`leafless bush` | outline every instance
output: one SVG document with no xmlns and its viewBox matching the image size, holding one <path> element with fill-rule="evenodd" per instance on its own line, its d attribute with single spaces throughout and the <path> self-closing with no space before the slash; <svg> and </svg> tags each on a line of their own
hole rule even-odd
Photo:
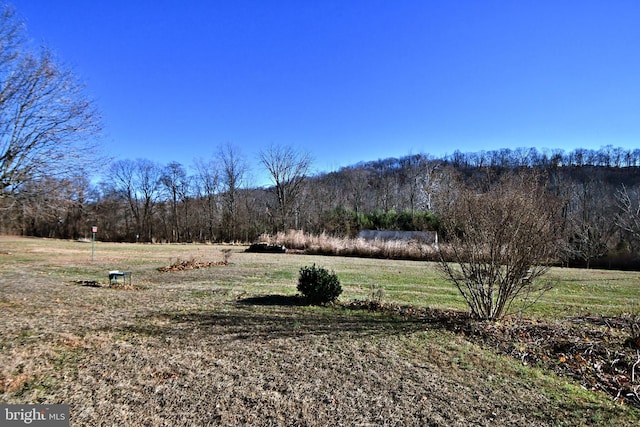
<svg viewBox="0 0 640 427">
<path fill-rule="evenodd" d="M 228 264 L 233 254 L 231 249 L 229 248 L 225 248 L 221 250 L 223 257 L 223 262 L 224 264 Z"/>
<path fill-rule="evenodd" d="M 553 255 L 554 229 L 554 202 L 539 185 L 537 176 L 523 175 L 504 178 L 484 192 L 461 185 L 460 191 L 443 213 L 447 244 L 440 247 L 440 265 L 445 275 L 458 289 L 468 304 L 474 317 L 485 319 L 498 319 L 509 311 L 514 300 L 519 297 L 526 297 L 532 300 L 548 288 L 537 284 L 536 280 L 549 269 L 544 264 Z"/>
<path fill-rule="evenodd" d="M 385 295 L 384 289 L 381 285 L 371 284 L 369 290 L 369 301 L 368 301 L 370 308 L 379 308 L 383 306 L 383 302 Z"/>
</svg>

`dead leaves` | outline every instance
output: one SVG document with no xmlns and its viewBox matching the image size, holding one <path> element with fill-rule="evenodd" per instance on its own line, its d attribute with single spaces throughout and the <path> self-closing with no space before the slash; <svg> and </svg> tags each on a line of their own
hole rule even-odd
<svg viewBox="0 0 640 427">
<path fill-rule="evenodd" d="M 204 268 L 209 268 L 215 266 L 222 266 L 229 265 L 229 261 L 220 261 L 216 262 L 210 261 L 198 261 L 193 258 L 188 260 L 184 260 L 178 259 L 173 263 L 171 265 L 158 268 L 158 271 L 163 272 L 174 272 L 181 271 Z"/>
<path fill-rule="evenodd" d="M 635 336 L 638 320 L 627 315 L 614 317 L 591 316 L 573 317 L 562 320 L 507 319 L 499 322 L 474 320 L 467 313 L 450 310 L 443 310 L 387 304 L 372 306 L 368 301 L 353 301 L 345 306 L 351 309 L 360 309 L 391 312 L 405 319 L 418 319 L 435 328 L 443 328 L 462 335 L 468 340 L 520 360 L 523 364 L 551 370 L 562 376 L 573 378 L 587 389 L 605 391 L 617 401 L 640 407 L 640 346 L 640 337 Z"/>
<path fill-rule="evenodd" d="M 501 352 L 521 360 L 525 364 L 534 365 L 553 370 L 560 375 L 573 378 L 587 389 L 605 391 L 617 400 L 640 406 L 639 394 L 640 382 L 632 382 L 632 367 L 637 358 L 637 351 L 627 345 L 629 331 L 623 319 L 592 317 L 574 318 L 553 322 L 519 319 L 499 324 L 487 322 L 470 322 L 463 330 L 468 337 L 495 348 Z"/>
</svg>

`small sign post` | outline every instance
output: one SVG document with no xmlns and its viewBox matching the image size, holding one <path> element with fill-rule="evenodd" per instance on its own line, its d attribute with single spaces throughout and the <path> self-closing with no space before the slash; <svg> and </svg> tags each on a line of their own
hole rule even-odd
<svg viewBox="0 0 640 427">
<path fill-rule="evenodd" d="M 92 226 L 92 245 L 91 262 L 95 261 L 94 260 L 94 251 L 95 235 L 98 231 L 98 227 L 96 226 Z"/>
</svg>

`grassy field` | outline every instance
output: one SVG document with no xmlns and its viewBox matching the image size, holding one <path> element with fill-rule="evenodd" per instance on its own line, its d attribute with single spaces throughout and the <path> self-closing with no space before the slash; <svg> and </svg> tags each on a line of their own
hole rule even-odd
<svg viewBox="0 0 640 427">
<path fill-rule="evenodd" d="M 369 300 L 373 289 L 384 289 L 383 302 L 456 312 L 465 310 L 464 301 L 430 263 L 318 256 L 244 253 L 244 247 L 231 247 L 230 264 L 224 265 L 221 245 L 147 245 L 96 243 L 93 263 L 90 243 L 10 237 L 0 237 L 0 400 L 4 403 L 65 403 L 71 406 L 71 425 L 103 426 L 260 425 L 567 425 L 639 425 L 640 410 L 539 365 L 526 364 L 451 329 L 417 316 L 349 309 L 350 300 Z M 552 269 L 547 277 L 555 286 L 536 306 L 523 314 L 528 322 L 563 322 L 570 317 L 617 316 L 640 311 L 640 274 L 634 272 Z M 342 304 L 332 307 L 309 307 L 295 302 L 298 269 L 314 263 L 335 270 L 343 284 Z M 208 268 L 162 273 L 157 268 L 191 259 L 220 263 Z M 108 270 L 132 271 L 133 289 L 108 287 Z M 102 286 L 82 286 L 93 281 Z"/>
</svg>

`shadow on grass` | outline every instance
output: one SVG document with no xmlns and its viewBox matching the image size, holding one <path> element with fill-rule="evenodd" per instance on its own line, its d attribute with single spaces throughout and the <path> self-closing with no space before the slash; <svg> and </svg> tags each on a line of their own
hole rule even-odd
<svg viewBox="0 0 640 427">
<path fill-rule="evenodd" d="M 115 328 L 122 333 L 149 336 L 207 340 L 211 338 L 226 340 L 264 340 L 329 336 L 333 339 L 347 338 L 355 336 L 376 336 L 409 334 L 434 328 L 427 321 L 416 317 L 354 309 L 343 305 L 325 306 L 311 306 L 302 297 L 278 295 L 267 295 L 247 298 L 221 305 L 219 310 L 164 311 L 140 318 L 134 323 Z"/>
<path fill-rule="evenodd" d="M 306 299 L 297 295 L 286 295 L 272 294 L 270 295 L 258 296 L 241 299 L 237 301 L 240 304 L 259 306 L 305 306 L 309 305 Z"/>
<path fill-rule="evenodd" d="M 127 338 L 134 337 L 136 341 L 145 337 L 160 338 L 159 345 L 170 341 L 173 350 L 196 343 L 206 348 L 230 348 L 254 349 L 253 345 L 286 348 L 288 344 L 280 340 L 299 340 L 305 345 L 320 337 L 335 342 L 366 338 L 403 337 L 426 331 L 446 331 L 463 337 L 469 341 L 493 350 L 526 361 L 520 348 L 527 348 L 527 362 L 566 376 L 572 376 L 582 384 L 594 384 L 602 379 L 602 372 L 597 372 L 598 378 L 586 377 L 581 366 L 568 364 L 558 365 L 558 352 L 567 353 L 569 348 L 556 349 L 557 343 L 582 343 L 581 335 L 569 335 L 573 328 L 551 329 L 554 325 L 522 320 L 515 322 L 486 322 L 474 320 L 465 312 L 386 304 L 378 305 L 365 301 L 355 301 L 327 307 L 308 306 L 301 298 L 281 295 L 267 295 L 223 302 L 218 306 L 203 310 L 198 308 L 165 310 L 137 318 L 135 322 L 108 328 L 122 334 Z M 585 348 L 576 346 L 582 361 L 585 357 Z M 605 381 L 600 389 L 612 393 Z M 588 346 L 595 341 L 596 336 L 589 336 Z M 614 365 L 603 358 L 603 365 Z M 619 351 L 611 354 L 623 354 Z"/>
</svg>

